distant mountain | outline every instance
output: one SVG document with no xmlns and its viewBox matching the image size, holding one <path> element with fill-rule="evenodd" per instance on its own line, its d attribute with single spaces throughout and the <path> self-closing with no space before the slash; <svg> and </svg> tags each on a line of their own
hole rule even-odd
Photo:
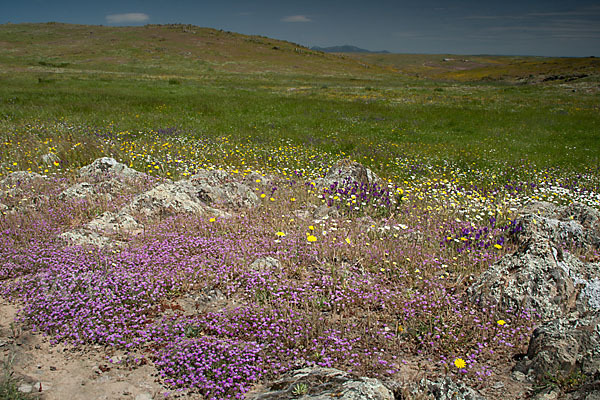
<svg viewBox="0 0 600 400">
<path fill-rule="evenodd" d="M 385 50 L 379 51 L 372 51 L 349 45 L 344 45 L 342 46 L 323 47 L 315 46 L 311 47 L 312 50 L 325 52 L 330 53 L 386 53 L 386 54 L 390 52 Z"/>
</svg>

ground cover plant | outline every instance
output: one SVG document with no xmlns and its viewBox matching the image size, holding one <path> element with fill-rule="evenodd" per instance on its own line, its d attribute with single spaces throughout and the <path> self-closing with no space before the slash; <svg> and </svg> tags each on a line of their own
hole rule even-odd
<svg viewBox="0 0 600 400">
<path fill-rule="evenodd" d="M 253 386 L 302 366 L 325 366 L 381 378 L 397 378 L 405 367 L 427 376 L 446 375 L 485 388 L 492 378 L 506 373 L 511 358 L 524 352 L 537 319 L 535 310 L 501 310 L 466 301 L 463 295 L 471 280 L 514 247 L 508 238 L 521 207 L 538 199 L 563 205 L 577 201 L 600 209 L 600 188 L 597 89 L 581 93 L 560 85 L 521 86 L 437 83 L 360 70 L 353 75 L 291 74 L 287 70 L 261 74 L 247 70 L 212 70 L 201 77 L 171 61 L 144 71 L 145 76 L 128 75 L 116 64 L 92 73 L 72 68 L 74 60 L 47 61 L 31 70 L 18 71 L 22 57 L 3 61 L 13 73 L 0 75 L 0 180 L 22 170 L 47 176 L 27 183 L 5 180 L 2 188 L 0 230 L 0 295 L 22 306 L 17 322 L 51 340 L 82 348 L 101 344 L 108 355 L 125 352 L 118 362 L 132 368 L 152 362 L 166 387 L 211 398 L 242 398 Z M 126 246 L 102 248 L 66 245 L 58 236 L 130 201 L 134 195 L 167 180 L 188 179 L 201 171 L 222 169 L 233 179 L 251 179 L 260 203 L 254 208 L 234 211 L 230 217 L 175 215 L 148 224 L 142 234 L 126 239 Z M 102 197 L 61 201 L 61 191 L 78 181 L 76 171 L 101 156 L 111 156 L 149 177 L 112 193 L 111 202 Z M 321 186 L 318 181 L 341 159 L 354 160 L 372 168 L 383 180 L 371 185 L 349 181 Z M 315 211 L 325 204 L 336 213 L 321 215 Z M 597 253 L 577 254 L 583 259 L 596 259 Z M 209 299 L 215 292 L 221 304 Z"/>
</svg>

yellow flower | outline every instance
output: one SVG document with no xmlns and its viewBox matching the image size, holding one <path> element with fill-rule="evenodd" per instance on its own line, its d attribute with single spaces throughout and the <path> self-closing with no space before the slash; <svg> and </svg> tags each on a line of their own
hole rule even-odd
<svg viewBox="0 0 600 400">
<path fill-rule="evenodd" d="M 498 325 L 502 326 L 506 324 L 507 323 L 503 320 L 498 320 L 497 323 Z"/>
<path fill-rule="evenodd" d="M 466 365 L 465 361 L 461 358 L 457 358 L 456 360 L 455 358 L 454 364 L 457 368 L 462 369 L 466 367 Z"/>
<path fill-rule="evenodd" d="M 270 196 L 270 201 L 275 201 L 275 198 L 271 197 Z"/>
<path fill-rule="evenodd" d="M 502 245 L 498 244 L 496 244 L 493 246 L 497 249 L 502 249 Z"/>
<path fill-rule="evenodd" d="M 312 225 L 308 227 L 312 232 L 314 229 L 314 225 L 313 227 Z"/>
<path fill-rule="evenodd" d="M 346 238 L 345 240 L 347 244 L 351 244 L 351 242 L 350 238 Z"/>
<path fill-rule="evenodd" d="M 313 235 L 308 235 L 307 238 L 308 241 L 310 242 L 314 242 L 318 239 Z"/>
<path fill-rule="evenodd" d="M 277 231 L 279 232 L 276 232 L 276 235 L 279 237 L 283 237 L 287 235 L 283 232 L 281 231 Z"/>
<path fill-rule="evenodd" d="M 293 202 L 297 201 L 296 200 L 293 196 L 290 200 Z"/>
<path fill-rule="evenodd" d="M 262 195 L 259 197 L 264 198 L 266 197 L 266 194 L 262 193 L 264 194 L 260 194 Z"/>
<path fill-rule="evenodd" d="M 216 218 L 212 217 L 214 218 L 210 218 L 209 221 L 210 222 L 215 222 L 216 220 Z"/>
<path fill-rule="evenodd" d="M 55 161 L 54 160 L 53 164 L 58 167 L 60 165 L 59 162 Z"/>
</svg>

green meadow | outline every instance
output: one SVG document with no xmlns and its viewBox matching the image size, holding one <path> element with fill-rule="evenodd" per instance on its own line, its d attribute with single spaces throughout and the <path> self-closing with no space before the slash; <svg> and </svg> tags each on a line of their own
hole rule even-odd
<svg viewBox="0 0 600 400">
<path fill-rule="evenodd" d="M 370 56 L 369 63 L 346 56 L 318 53 L 287 42 L 177 25 L 133 28 L 112 28 L 54 24 L 34 25 L 3 25 L 0 29 L 0 123 L 5 134 L 29 124 L 57 121 L 93 128 L 111 127 L 121 131 L 142 131 L 175 128 L 194 136 L 214 138 L 225 136 L 240 140 L 275 143 L 283 139 L 305 146 L 315 146 L 335 153 L 341 151 L 356 158 L 376 159 L 394 157 L 376 150 L 377 144 L 407 155 L 467 163 L 532 163 L 540 167 L 557 167 L 576 170 L 597 167 L 600 151 L 598 63 L 586 63 L 586 77 L 527 84 L 514 82 L 523 71 L 513 71 L 512 59 L 497 57 L 493 59 L 496 70 L 504 61 L 505 79 L 481 79 L 489 65 L 469 70 L 472 80 L 451 80 L 447 73 L 415 78 L 409 72 L 419 67 L 426 73 L 434 59 L 439 62 L 445 56 Z M 527 75 L 546 77 L 545 65 L 531 58 Z M 561 73 L 581 63 L 581 59 L 561 59 Z"/>
</svg>

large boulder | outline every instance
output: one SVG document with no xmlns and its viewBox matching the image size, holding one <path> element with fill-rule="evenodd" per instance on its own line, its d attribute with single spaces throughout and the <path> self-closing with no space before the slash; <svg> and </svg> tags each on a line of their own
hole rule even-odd
<svg viewBox="0 0 600 400">
<path fill-rule="evenodd" d="M 467 291 L 472 301 L 496 304 L 502 310 L 517 310 L 527 308 L 536 312 L 545 320 L 561 317 L 575 311 L 583 312 L 596 310 L 600 308 L 598 297 L 598 280 L 600 276 L 600 266 L 596 263 L 584 263 L 572 255 L 554 247 L 549 240 L 540 239 L 523 244 L 515 253 L 505 256 L 481 275 Z"/>
<path fill-rule="evenodd" d="M 395 395 L 377 379 L 356 376 L 336 369 L 320 368 L 307 368 L 293 371 L 275 382 L 268 384 L 266 388 L 257 393 L 249 393 L 245 398 L 253 400 L 286 400 L 294 398 L 300 398 L 304 400 L 329 400 L 333 398 L 341 400 L 393 400 Z"/>
<path fill-rule="evenodd" d="M 195 214 L 209 216 L 228 216 L 226 212 L 208 206 L 198 198 L 190 194 L 188 185 L 169 183 L 164 183 L 148 191 L 138 195 L 126 206 L 121 211 L 133 215 L 141 215 L 148 218 L 160 218 L 180 214 Z"/>
<path fill-rule="evenodd" d="M 517 245 L 516 252 L 505 256 L 483 273 L 469 289 L 468 294 L 471 300 L 496 304 L 501 310 L 534 309 L 544 321 L 565 316 L 572 312 L 594 312 L 600 309 L 600 264 L 582 262 L 577 257 L 563 249 L 565 244 L 585 249 L 595 246 L 597 239 L 597 211 L 585 206 L 576 204 L 565 207 L 551 207 L 541 204 L 536 214 L 525 214 L 515 220 L 515 228 L 512 238 Z"/>
</svg>

